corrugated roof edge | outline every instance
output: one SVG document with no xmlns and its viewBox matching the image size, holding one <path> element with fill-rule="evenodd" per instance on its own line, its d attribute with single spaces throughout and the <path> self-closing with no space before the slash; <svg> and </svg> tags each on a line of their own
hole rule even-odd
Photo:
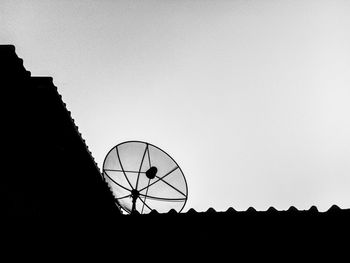
<svg viewBox="0 0 350 263">
<path fill-rule="evenodd" d="M 22 58 L 18 57 L 15 46 L 10 44 L 1 44 L 0 47 L 0 56 L 3 58 L 9 58 L 13 57 L 16 58 L 12 61 L 16 61 L 16 66 L 18 66 L 22 72 L 23 76 L 27 78 L 31 77 L 31 72 L 27 70 L 26 69 L 24 66 L 24 62 Z"/>
<path fill-rule="evenodd" d="M 298 210 L 295 206 L 291 206 L 285 210 L 277 210 L 275 207 L 271 206 L 266 210 L 257 210 L 253 207 L 249 207 L 247 210 L 239 211 L 235 210 L 233 207 L 229 207 L 226 211 L 216 211 L 213 207 L 209 207 L 206 211 L 202 211 L 198 212 L 195 209 L 191 208 L 186 212 L 181 212 L 179 213 L 172 209 L 165 213 L 160 213 L 156 210 L 152 210 L 149 214 L 136 214 L 142 216 L 153 215 L 151 216 L 158 215 L 173 215 L 178 214 L 195 215 L 208 214 L 206 215 L 223 214 L 258 214 L 267 213 L 271 214 L 276 213 L 288 213 L 286 214 L 295 213 L 321 214 L 329 213 L 327 214 L 332 214 L 341 212 L 345 212 L 350 214 L 350 209 L 342 209 L 336 205 L 332 205 L 328 210 L 324 211 L 319 211 L 317 207 L 313 205 L 309 209 L 305 210 Z"/>
</svg>

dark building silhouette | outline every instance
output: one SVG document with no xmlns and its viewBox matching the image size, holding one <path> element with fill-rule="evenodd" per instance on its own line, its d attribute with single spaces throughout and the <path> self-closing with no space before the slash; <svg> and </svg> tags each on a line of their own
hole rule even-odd
<svg viewBox="0 0 350 263">
<path fill-rule="evenodd" d="M 6 104 L 6 120 L 2 125 L 6 135 L 2 138 L 6 145 L 5 150 L 5 160 L 4 164 L 8 170 L 7 176 L 3 176 L 5 187 L 1 187 L 5 193 L 6 215 L 13 217 L 28 219 L 39 218 L 69 220 L 76 218 L 106 217 L 119 212 L 115 205 L 113 196 L 107 185 L 102 179 L 101 174 L 77 128 L 71 116 L 54 85 L 51 77 L 33 77 L 23 66 L 23 61 L 17 57 L 14 46 L 4 45 L 0 47 L 1 57 L 1 87 L 3 100 Z"/>
<path fill-rule="evenodd" d="M 276 250 L 282 251 L 289 255 L 305 251 L 321 253 L 335 246 L 341 250 L 347 245 L 349 236 L 350 209 L 341 209 L 335 205 L 326 212 L 319 212 L 315 206 L 306 211 L 299 211 L 293 207 L 285 211 L 278 211 L 272 207 L 265 211 L 257 211 L 252 207 L 246 211 L 238 212 L 231 208 L 224 212 L 218 212 L 211 208 L 204 212 L 197 212 L 193 209 L 179 214 L 172 210 L 162 215 L 154 211 L 147 215 L 122 215 L 116 205 L 113 195 L 104 180 L 75 123 L 60 96 L 50 77 L 34 77 L 24 68 L 22 59 L 18 58 L 13 45 L 0 45 L 0 62 L 2 105 L 2 153 L 1 193 L 2 215 L 10 229 L 19 235 L 13 235 L 27 244 L 32 242 L 33 236 L 40 236 L 42 243 L 57 242 L 57 238 L 64 238 L 64 243 L 101 245 L 107 251 L 114 250 L 131 257 L 137 256 L 148 258 L 155 256 L 155 251 L 167 251 L 169 258 L 190 251 L 204 258 L 210 251 L 222 256 L 226 255 L 230 258 L 247 251 L 253 254 L 245 254 L 247 260 L 260 250 L 267 255 L 274 255 Z M 62 251 L 62 247 L 54 245 L 55 249 Z"/>
</svg>

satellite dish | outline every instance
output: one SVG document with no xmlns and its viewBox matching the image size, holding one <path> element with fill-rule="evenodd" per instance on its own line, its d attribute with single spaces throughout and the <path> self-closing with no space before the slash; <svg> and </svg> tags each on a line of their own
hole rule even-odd
<svg viewBox="0 0 350 263">
<path fill-rule="evenodd" d="M 103 165 L 103 175 L 110 186 L 116 198 L 121 209 L 130 214 L 137 212 L 144 214 L 150 213 L 153 209 L 161 213 L 165 213 L 174 208 L 177 212 L 181 212 L 185 205 L 187 200 L 188 193 L 186 180 L 181 169 L 174 159 L 161 149 L 149 143 L 140 141 L 128 141 L 119 144 L 112 148 L 106 156 Z"/>
</svg>

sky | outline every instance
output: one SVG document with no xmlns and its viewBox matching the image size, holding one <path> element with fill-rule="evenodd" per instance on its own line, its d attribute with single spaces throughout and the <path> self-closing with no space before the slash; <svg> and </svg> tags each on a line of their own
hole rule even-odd
<svg viewBox="0 0 350 263">
<path fill-rule="evenodd" d="M 198 211 L 206 211 L 210 206 L 222 212 L 231 207 L 241 211 L 251 206 L 258 210 L 265 210 L 272 205 L 282 211 L 293 205 L 299 209 L 307 209 L 314 204 L 323 212 L 334 204 L 344 208 L 350 207 L 350 1 L 279 1 L 275 0 L 219 1 L 196 0 L 160 1 L 90 1 L 0 0 L 0 44 L 15 44 L 17 55 L 24 60 L 24 66 L 35 76 L 51 76 L 100 168 L 108 151 L 115 145 L 128 140 L 140 140 L 149 142 L 163 149 L 173 157 L 184 172 L 188 185 L 188 200 L 184 211 L 193 208 Z"/>
</svg>

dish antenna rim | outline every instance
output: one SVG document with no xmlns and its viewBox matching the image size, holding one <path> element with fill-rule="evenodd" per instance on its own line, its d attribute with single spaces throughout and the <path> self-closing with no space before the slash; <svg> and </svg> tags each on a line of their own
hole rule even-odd
<svg viewBox="0 0 350 263">
<path fill-rule="evenodd" d="M 119 146 L 130 143 L 137 143 L 146 145 L 145 152 L 149 146 L 150 146 L 156 149 L 169 158 L 177 166 L 172 170 L 176 170 L 179 169 L 181 174 L 184 181 L 185 189 L 185 196 L 183 199 L 183 203 L 182 208 L 178 209 L 178 213 L 182 213 L 181 212 L 184 208 L 187 202 L 188 198 L 188 186 L 186 178 L 181 168 L 172 156 L 171 156 L 165 151 L 159 147 L 154 145 L 154 144 L 144 141 L 140 140 L 128 140 L 115 145 L 109 150 L 105 156 L 103 163 L 102 170 L 102 175 L 105 181 L 106 179 L 115 183 L 106 172 L 105 166 L 107 157 L 109 156 L 112 151 L 117 149 L 118 154 L 119 156 L 118 148 Z M 140 212 L 136 210 L 134 204 L 132 209 L 131 210 L 127 209 L 118 201 L 118 197 L 115 197 L 115 200 L 119 208 L 129 214 L 139 213 Z M 130 190 L 128 189 L 129 190 L 132 196 L 132 194 L 135 189 L 134 188 Z M 125 176 L 126 176 L 125 172 L 126 172 L 122 167 L 122 171 Z M 143 164 L 143 160 L 142 158 L 141 165 Z M 162 179 L 158 179 L 158 181 L 162 181 Z M 169 211 L 173 209 L 175 208 L 170 208 Z M 136 200 L 139 196 L 138 196 L 134 199 Z M 173 172 L 171 170 L 169 174 Z M 152 200 L 152 197 L 148 198 Z M 150 184 L 147 188 L 151 186 Z M 157 209 L 152 209 L 151 211 Z M 114 191 L 111 188 L 112 192 Z M 141 215 L 144 212 L 142 211 Z M 151 166 L 149 170 L 152 168 Z M 137 201 L 132 201 L 135 202 Z"/>
</svg>

